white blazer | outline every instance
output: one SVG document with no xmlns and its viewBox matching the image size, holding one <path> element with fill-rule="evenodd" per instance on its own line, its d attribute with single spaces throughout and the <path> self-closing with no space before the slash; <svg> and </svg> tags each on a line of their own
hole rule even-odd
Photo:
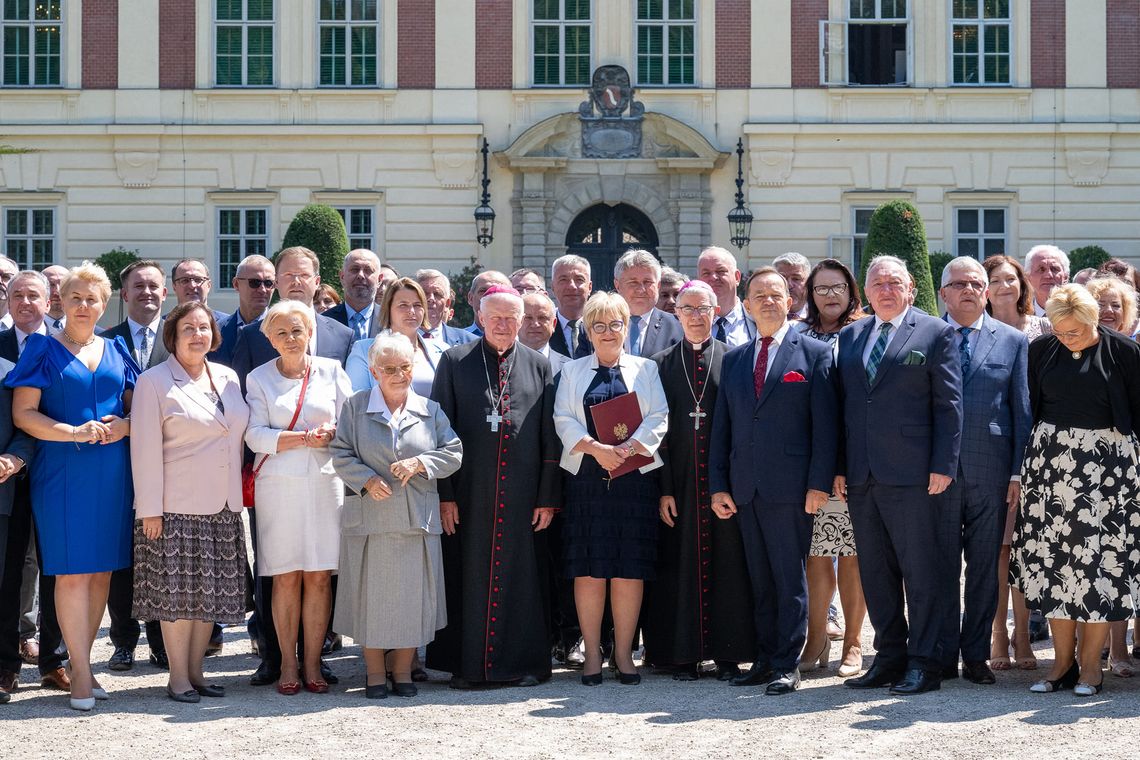
<svg viewBox="0 0 1140 760">
<path fill-rule="evenodd" d="M 584 454 L 571 451 L 588 433 L 583 398 L 599 364 L 595 354 L 585 357 L 565 363 L 562 368 L 555 400 L 554 415 L 555 428 L 563 447 L 560 465 L 566 471 L 577 474 Z M 627 388 L 637 394 L 643 421 L 631 437 L 641 443 L 653 457 L 653 462 L 639 469 L 644 474 L 664 464 L 657 451 L 668 428 L 668 408 L 664 390 L 659 378 L 658 367 L 654 361 L 622 352 L 619 361 L 620 374 Z"/>
</svg>

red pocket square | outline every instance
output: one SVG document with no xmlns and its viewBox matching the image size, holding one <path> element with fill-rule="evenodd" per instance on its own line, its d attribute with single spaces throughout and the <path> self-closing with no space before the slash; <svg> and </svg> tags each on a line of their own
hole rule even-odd
<svg viewBox="0 0 1140 760">
<path fill-rule="evenodd" d="M 786 383 L 793 382 L 806 382 L 804 375 L 797 371 L 788 371 L 783 377 L 781 381 Z"/>
</svg>

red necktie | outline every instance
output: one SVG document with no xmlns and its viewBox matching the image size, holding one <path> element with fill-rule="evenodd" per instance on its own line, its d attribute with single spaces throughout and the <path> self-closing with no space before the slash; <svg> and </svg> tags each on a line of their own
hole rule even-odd
<svg viewBox="0 0 1140 760">
<path fill-rule="evenodd" d="M 759 399 L 762 393 L 769 360 L 769 347 L 773 340 L 773 337 L 763 337 L 761 341 L 761 346 L 754 371 L 754 387 L 756 399 Z"/>
</svg>

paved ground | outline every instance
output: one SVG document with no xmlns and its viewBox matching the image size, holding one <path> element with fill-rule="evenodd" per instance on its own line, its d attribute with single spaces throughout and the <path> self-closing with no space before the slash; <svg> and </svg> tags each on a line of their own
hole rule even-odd
<svg viewBox="0 0 1140 760">
<path fill-rule="evenodd" d="M 903 700 L 845 689 L 833 670 L 807 675 L 798 694 L 779 698 L 705 679 L 695 683 L 674 682 L 667 676 L 647 676 L 640 687 L 622 687 L 609 678 L 601 688 L 582 688 L 575 672 L 559 671 L 549 683 L 534 688 L 475 692 L 455 692 L 441 679 L 422 685 L 419 698 L 373 702 L 363 699 L 363 667 L 358 648 L 349 647 L 328 660 L 342 681 L 329 695 L 280 696 L 270 687 L 249 687 L 247 678 L 256 665 L 242 631 L 228 630 L 225 654 L 208 660 L 208 674 L 228 688 L 228 698 L 191 705 L 174 704 L 164 696 L 165 676 L 143 660 L 130 673 L 114 674 L 100 667 L 99 678 L 113 696 L 88 715 L 69 711 L 65 695 L 27 684 L 0 712 L 0 735 L 5 757 L 258 758 L 358 757 L 513 758 L 738 757 L 981 758 L 1095 755 L 1100 758 L 1134 756 L 1140 730 L 1140 679 L 1106 678 L 1106 690 L 1096 698 L 1030 694 L 1026 689 L 1041 673 L 1000 673 L 998 686 L 980 687 L 957 680 L 935 693 Z M 103 663 L 111 652 L 104 633 L 94 654 Z M 1052 651 L 1039 644 L 1038 656 L 1046 668 Z M 24 667 L 24 682 L 38 684 L 34 668 Z"/>
</svg>

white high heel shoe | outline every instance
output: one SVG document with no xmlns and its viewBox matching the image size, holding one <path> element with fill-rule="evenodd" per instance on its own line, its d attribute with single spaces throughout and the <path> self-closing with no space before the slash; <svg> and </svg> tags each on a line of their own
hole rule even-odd
<svg viewBox="0 0 1140 760">
<path fill-rule="evenodd" d="M 92 696 L 87 698 L 70 698 L 70 705 L 71 709 L 84 712 L 88 712 L 94 709 L 96 701 L 96 697 Z"/>
</svg>

